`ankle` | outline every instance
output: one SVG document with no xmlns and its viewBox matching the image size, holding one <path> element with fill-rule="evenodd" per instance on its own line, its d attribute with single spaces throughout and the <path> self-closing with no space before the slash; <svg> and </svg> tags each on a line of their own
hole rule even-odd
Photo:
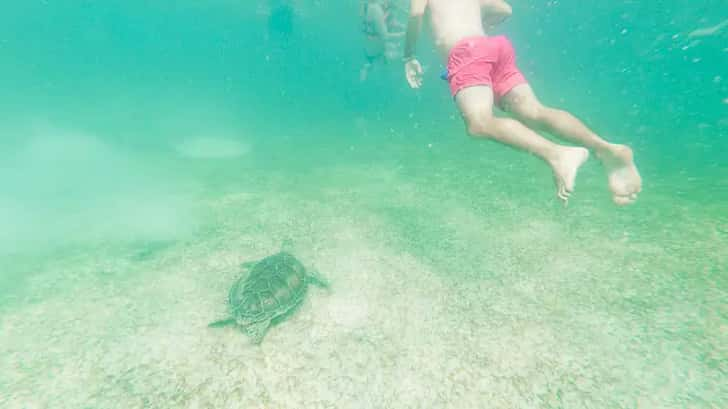
<svg viewBox="0 0 728 409">
<path fill-rule="evenodd" d="M 594 152 L 599 159 L 606 158 L 614 157 L 617 152 L 619 145 L 613 144 L 608 142 L 604 142 L 592 148 Z"/>
<path fill-rule="evenodd" d="M 601 161 L 605 161 L 622 160 L 631 159 L 631 150 L 628 146 L 624 145 L 616 144 L 608 144 L 595 150 L 596 155 Z"/>
<path fill-rule="evenodd" d="M 552 168 L 561 161 L 567 148 L 564 146 L 554 144 L 550 149 L 546 150 L 542 156 L 542 159 L 548 163 Z"/>
</svg>

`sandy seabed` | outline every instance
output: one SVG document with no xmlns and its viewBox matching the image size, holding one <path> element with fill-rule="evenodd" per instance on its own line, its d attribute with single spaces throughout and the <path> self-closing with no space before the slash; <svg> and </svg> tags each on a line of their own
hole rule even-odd
<svg viewBox="0 0 728 409">
<path fill-rule="evenodd" d="M 114 250 L 85 252 L 51 264 L 27 279 L 27 295 L 0 310 L 0 408 L 294 408 L 718 408 L 725 403 L 726 341 L 724 287 L 707 292 L 704 306 L 693 305 L 688 297 L 665 304 L 644 270 L 656 259 L 668 257 L 659 246 L 606 240 L 598 244 L 607 252 L 630 251 L 643 257 L 626 264 L 588 253 L 575 239 L 567 243 L 565 227 L 546 218 L 527 218 L 514 227 L 487 223 L 471 206 L 433 202 L 417 217 L 419 189 L 400 180 L 396 191 L 380 205 L 345 190 L 322 191 L 318 199 L 285 195 L 229 194 L 205 204 L 215 222 L 195 239 L 132 254 Z M 235 328 L 209 329 L 206 324 L 227 314 L 225 302 L 228 288 L 240 273 L 238 264 L 274 253 L 283 236 L 295 240 L 297 257 L 333 282 L 331 293 L 312 286 L 301 309 L 288 320 L 271 329 L 260 347 L 254 346 Z M 701 336 L 696 340 L 670 331 L 691 321 Z M 420 246 L 401 245 L 412 238 L 413 225 L 422 227 Z M 407 210 L 399 225 L 383 214 L 397 218 L 397 206 Z M 394 175 L 366 171 L 367 177 L 384 180 Z M 619 265 L 621 277 L 610 275 Z M 428 231 L 427 225 L 448 226 Z"/>
</svg>

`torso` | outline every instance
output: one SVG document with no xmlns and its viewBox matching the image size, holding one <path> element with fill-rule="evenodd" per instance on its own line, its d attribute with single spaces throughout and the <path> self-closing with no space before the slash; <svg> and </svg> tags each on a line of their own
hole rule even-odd
<svg viewBox="0 0 728 409">
<path fill-rule="evenodd" d="M 367 56 L 372 57 L 379 57 L 384 53 L 385 43 L 383 38 L 379 32 L 377 31 L 375 23 L 372 17 L 370 17 L 370 7 L 382 7 L 376 3 L 366 3 L 363 10 L 362 23 L 362 30 L 366 37 L 365 50 Z M 381 8 L 385 15 L 385 21 L 389 12 L 387 8 Z"/>
<path fill-rule="evenodd" d="M 384 15 L 384 19 L 387 24 L 389 23 L 390 13 L 389 7 L 384 7 L 377 3 L 365 3 L 363 8 L 362 23 L 362 30 L 367 36 L 374 37 L 381 37 L 381 33 L 378 33 L 374 19 L 370 13 L 371 8 L 380 8 Z"/>
<path fill-rule="evenodd" d="M 430 11 L 431 24 L 435 43 L 443 58 L 447 59 L 450 51 L 459 41 L 467 37 L 477 36 L 481 36 L 485 35 L 481 18 L 481 12 L 480 5 L 478 0 L 429 0 L 428 4 Z"/>
</svg>

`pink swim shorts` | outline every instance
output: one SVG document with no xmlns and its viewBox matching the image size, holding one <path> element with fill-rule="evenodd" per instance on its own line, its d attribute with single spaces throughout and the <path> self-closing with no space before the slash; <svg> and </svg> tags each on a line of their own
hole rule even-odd
<svg viewBox="0 0 728 409">
<path fill-rule="evenodd" d="M 518 85 L 527 83 L 526 79 L 517 67 L 515 61 L 515 51 L 510 41 L 504 36 L 489 37 L 483 36 L 463 38 L 451 49 L 447 65 L 447 79 L 450 85 L 451 93 L 454 97 L 463 88 L 480 85 L 490 86 L 493 90 L 496 101 L 501 98 Z"/>
</svg>

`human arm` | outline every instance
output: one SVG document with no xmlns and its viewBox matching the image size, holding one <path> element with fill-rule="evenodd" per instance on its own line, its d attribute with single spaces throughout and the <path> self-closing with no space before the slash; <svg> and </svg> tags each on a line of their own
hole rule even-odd
<svg viewBox="0 0 728 409">
<path fill-rule="evenodd" d="M 414 53 L 417 41 L 421 30 L 422 20 L 427 4 L 427 0 L 412 0 L 411 3 L 409 19 L 407 26 L 404 56 L 405 60 L 414 58 Z"/>
<path fill-rule="evenodd" d="M 416 45 L 421 29 L 422 21 L 425 10 L 427 6 L 427 0 L 411 0 L 410 15 L 408 22 L 406 35 L 404 55 L 403 59 L 405 62 L 405 72 L 408 82 L 412 88 L 419 88 L 422 83 L 422 75 L 423 71 L 419 62 L 414 55 Z"/>
<path fill-rule="evenodd" d="M 505 0 L 482 0 L 482 18 L 484 26 L 487 32 L 491 31 L 505 20 L 512 15 L 512 8 Z"/>
</svg>

